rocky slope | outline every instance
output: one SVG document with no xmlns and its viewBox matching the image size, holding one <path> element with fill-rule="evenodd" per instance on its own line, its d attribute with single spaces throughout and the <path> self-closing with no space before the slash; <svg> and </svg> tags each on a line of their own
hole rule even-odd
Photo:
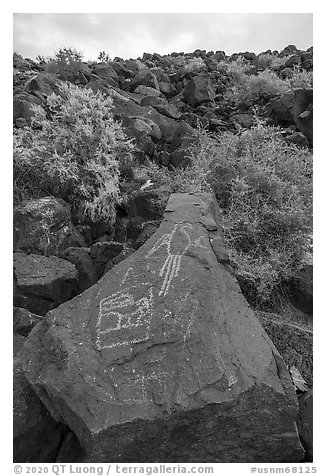
<svg viewBox="0 0 326 476">
<path fill-rule="evenodd" d="M 150 377 L 154 360 L 160 358 L 167 369 L 170 356 L 139 357 L 137 371 L 148 374 L 151 408 L 133 408 L 135 415 L 129 415 L 130 407 L 122 412 L 124 416 L 119 423 L 132 422 L 138 411 L 142 419 L 141 440 L 128 441 L 122 425 L 121 433 L 111 433 L 115 420 L 107 415 L 107 427 L 102 430 L 99 452 L 85 452 L 97 429 L 97 423 L 86 417 L 84 410 L 73 408 L 79 398 L 72 392 L 74 401 L 62 403 L 63 388 L 46 388 L 55 373 L 60 384 L 65 359 L 61 356 L 75 344 L 76 330 L 72 321 L 71 335 L 62 333 L 53 344 L 52 353 L 39 369 L 37 353 L 47 332 L 51 332 L 56 311 L 62 320 L 61 326 L 69 328 L 67 317 L 83 318 L 75 304 L 84 299 L 94 300 L 97 283 L 108 283 L 110 293 L 119 292 L 114 288 L 118 270 L 142 256 L 149 246 L 151 236 L 158 231 L 169 196 L 164 188 L 142 187 L 147 180 L 136 169 L 129 180 L 130 192 L 127 203 L 118 212 L 115 226 L 104 223 L 80 223 L 71 215 L 69 205 L 50 196 L 21 203 L 14 209 L 14 334 L 17 356 L 15 360 L 15 462 L 32 462 L 107 461 L 133 457 L 142 445 L 146 450 L 148 438 L 157 438 L 154 460 L 165 461 L 166 448 L 175 448 L 180 424 L 194 446 L 193 429 L 204 414 L 207 423 L 214 404 L 226 401 L 226 389 L 214 390 L 210 381 L 200 382 L 198 392 L 205 392 L 206 404 L 189 403 L 186 413 L 171 412 L 165 421 L 164 408 L 176 403 L 172 380 L 167 381 L 168 393 L 153 391 Z M 31 105 L 37 104 L 47 110 L 46 98 L 53 92 L 59 93 L 58 86 L 62 80 L 112 96 L 114 117 L 121 122 L 128 136 L 135 141 L 137 148 L 136 156 L 140 166 L 151 161 L 163 166 L 183 168 L 189 164 L 188 150 L 195 142 L 198 125 L 216 133 L 223 131 L 242 132 L 251 127 L 258 115 L 270 124 L 280 125 L 283 139 L 301 147 L 312 148 L 312 87 L 299 87 L 275 96 L 262 97 L 255 104 L 235 103 L 226 99 L 232 77 L 223 63 L 230 64 L 240 57 L 250 66 L 252 74 L 257 75 L 264 69 L 262 59 L 271 56 L 280 62 L 275 71 L 279 79 L 291 77 L 298 67 L 309 72 L 313 67 L 313 48 L 302 51 L 291 45 L 280 52 L 265 52 L 261 55 L 245 52 L 227 57 L 223 51 L 209 52 L 198 50 L 190 54 L 174 53 L 170 55 L 144 54 L 142 58 L 125 60 L 117 58 L 108 63 L 84 63 L 51 71 L 44 65 L 18 58 L 14 62 L 14 128 L 20 128 L 29 123 L 33 114 Z M 257 317 L 276 346 L 277 351 L 266 336 L 271 355 L 280 353 L 288 366 L 296 365 L 311 387 L 312 383 L 312 337 L 311 320 L 297 318 L 300 313 L 312 314 L 312 266 L 308 266 L 292 283 L 294 304 L 302 310 L 279 317 L 262 313 Z M 273 369 L 268 391 L 251 395 L 245 370 L 237 396 L 244 413 L 247 405 L 255 401 L 262 416 L 262 427 L 268 423 L 263 415 L 267 407 L 275 432 L 283 431 L 281 414 L 284 409 L 284 425 L 292 426 L 293 440 L 284 450 L 281 440 L 276 448 L 264 434 L 253 434 L 252 438 L 264 441 L 256 455 L 259 461 L 267 461 L 264 452 L 268 451 L 271 461 L 301 461 L 304 457 L 295 435 L 294 422 L 296 411 L 295 396 L 282 357 L 271 358 L 277 374 L 282 367 L 282 385 L 277 380 Z M 198 461 L 253 461 L 244 438 L 242 449 L 237 454 L 235 440 L 230 439 L 228 447 L 220 438 L 219 445 L 224 450 L 220 460 L 213 450 L 207 453 L 198 450 Z M 308 457 L 313 453 L 306 406 L 305 413 L 299 421 Z M 116 376 L 123 390 L 113 398 L 119 399 L 139 384 L 129 380 L 129 369 Z M 161 294 L 167 292 L 176 274 L 177 260 L 166 264 Z M 274 410 L 256 401 L 270 398 L 270 390 L 282 409 L 279 415 L 274 414 Z M 123 448 L 122 454 L 107 452 L 108 439 L 118 436 Z M 205 425 L 199 429 L 200 441 L 198 448 L 206 447 L 212 436 Z M 215 242 L 219 263 L 227 263 L 227 252 L 219 243 L 219 234 Z M 229 412 L 228 428 L 233 435 L 233 403 L 224 403 L 223 411 Z M 26 451 L 22 444 L 27 433 L 33 435 L 34 451 Z M 93 370 L 85 367 L 82 379 L 89 390 L 88 379 L 93 377 Z M 180 395 L 189 399 L 196 391 L 184 388 Z M 220 423 L 221 414 L 217 407 L 214 412 L 216 429 Z M 179 461 L 190 456 L 174 451 L 174 457 Z M 227 355 L 234 363 L 240 350 L 237 343 L 234 356 Z M 151 461 L 150 452 L 144 452 L 140 459 Z M 46 445 L 40 450 L 40 442 L 49 434 Z M 155 405 L 162 406 L 163 413 L 158 416 Z M 205 353 L 201 341 L 198 359 Z M 43 387 L 34 383 L 42 375 Z M 79 393 L 72 376 L 69 383 Z M 222 223 L 216 218 L 212 231 Z M 34 360 L 33 369 L 26 363 Z M 253 345 L 262 345 L 258 338 Z M 159 443 L 160 438 L 165 439 L 162 447 Z M 94 359 L 94 367 L 101 367 Z M 92 413 L 96 405 L 91 401 Z M 253 431 L 249 424 L 245 431 Z M 74 364 L 68 368 L 74 373 Z"/>
</svg>

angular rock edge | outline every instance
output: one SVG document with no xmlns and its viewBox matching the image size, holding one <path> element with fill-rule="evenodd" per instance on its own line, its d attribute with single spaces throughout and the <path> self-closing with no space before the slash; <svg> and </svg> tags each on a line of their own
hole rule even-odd
<svg viewBox="0 0 326 476">
<path fill-rule="evenodd" d="M 70 427 L 87 453 L 87 461 L 93 462 L 301 462 L 304 455 L 295 424 L 298 408 L 295 391 L 283 360 L 255 317 L 235 280 L 221 263 L 227 260 L 220 229 L 217 204 L 210 194 L 173 194 L 168 203 L 163 221 L 157 232 L 138 250 L 103 276 L 101 280 L 82 294 L 52 311 L 34 329 L 27 340 L 21 356 L 23 368 L 29 382 L 56 420 L 61 421 Z"/>
</svg>

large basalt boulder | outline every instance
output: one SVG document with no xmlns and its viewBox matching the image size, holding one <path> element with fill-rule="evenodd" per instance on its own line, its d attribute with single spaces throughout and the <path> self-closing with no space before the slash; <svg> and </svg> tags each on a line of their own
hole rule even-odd
<svg viewBox="0 0 326 476">
<path fill-rule="evenodd" d="M 280 57 L 288 56 L 299 53 L 298 52 L 298 50 L 296 46 L 294 45 L 288 45 L 282 50 L 281 51 L 279 54 Z"/>
<path fill-rule="evenodd" d="M 31 120 L 34 115 L 33 106 L 42 106 L 42 101 L 38 98 L 26 92 L 24 92 L 14 95 L 13 102 L 13 121 L 17 126 L 17 120 L 25 119 L 26 124 L 30 124 Z"/>
<path fill-rule="evenodd" d="M 124 61 L 117 61 L 111 63 L 112 68 L 115 70 L 119 78 L 120 77 L 121 77 L 125 79 L 130 79 L 134 77 L 135 73 L 135 72 L 127 68 L 126 67 L 123 62 Z"/>
<path fill-rule="evenodd" d="M 191 165 L 190 150 L 193 149 L 196 144 L 198 137 L 196 130 L 186 121 L 182 120 L 175 129 L 174 133 L 170 147 L 171 156 L 170 157 L 170 162 L 174 167 L 179 168 L 184 168 Z"/>
<path fill-rule="evenodd" d="M 159 90 L 159 85 L 157 79 L 155 75 L 149 68 L 145 67 L 145 68 L 140 69 L 136 74 L 132 80 L 130 86 L 130 91 L 133 91 L 132 92 L 136 89 L 138 85 L 142 85 L 150 87 Z"/>
<path fill-rule="evenodd" d="M 71 263 L 63 259 L 54 256 L 48 257 L 32 254 L 28 255 L 17 251 L 14 255 L 14 305 L 18 307 L 22 307 L 27 309 L 33 313 L 43 316 L 50 310 L 73 297 L 78 292 L 78 272 L 75 266 Z"/>
<path fill-rule="evenodd" d="M 212 101 L 215 97 L 215 93 L 212 86 L 209 76 L 197 76 L 188 81 L 183 91 L 183 95 L 185 102 L 193 107 L 195 107 L 201 104 Z"/>
<path fill-rule="evenodd" d="M 94 65 L 92 69 L 94 74 L 99 77 L 103 79 L 107 79 L 110 78 L 116 81 L 118 81 L 118 75 L 116 70 L 109 64 L 104 64 L 106 63 L 102 64 L 98 64 Z"/>
<path fill-rule="evenodd" d="M 25 91 L 30 93 L 38 97 L 43 101 L 46 102 L 47 97 L 54 93 L 58 95 L 60 94 L 59 84 L 62 82 L 53 75 L 48 73 L 43 72 L 38 74 L 29 80 L 25 85 Z"/>
<path fill-rule="evenodd" d="M 28 380 L 56 420 L 67 424 L 80 441 L 89 462 L 286 462 L 300 462 L 303 455 L 295 424 L 298 407 L 295 391 L 284 362 L 254 316 L 235 281 L 216 257 L 223 246 L 216 203 L 209 194 L 175 194 L 170 198 L 162 225 L 142 247 L 107 273 L 98 283 L 71 301 L 48 313 L 44 320 L 33 330 L 26 342 L 22 354 L 24 370 Z"/>
<path fill-rule="evenodd" d="M 149 106 L 153 107 L 154 108 L 160 113 L 164 115 L 173 119 L 178 119 L 181 117 L 181 113 L 175 104 L 169 103 L 168 102 L 165 98 L 150 96 L 146 96 L 141 100 L 140 105 L 144 107 Z"/>
<path fill-rule="evenodd" d="M 115 95 L 113 98 L 113 112 L 115 119 L 122 120 L 127 124 L 137 118 L 144 120 L 149 120 L 157 125 L 160 130 L 161 136 L 164 141 L 171 142 L 174 130 L 177 125 L 177 121 L 160 113 L 155 109 L 149 106 L 141 106 L 135 103 L 132 99 L 119 95 Z M 138 131 L 135 136 L 137 141 L 138 136 Z"/>
<path fill-rule="evenodd" d="M 300 65 L 301 63 L 301 56 L 298 54 L 293 54 L 287 59 L 284 65 L 285 68 L 289 67 L 292 68 L 296 65 Z"/>
<path fill-rule="evenodd" d="M 140 190 L 134 193 L 130 198 L 127 204 L 128 218 L 141 217 L 148 221 L 161 220 L 163 215 L 165 206 L 167 202 L 167 196 L 165 190 L 156 189 L 154 190 Z"/>
<path fill-rule="evenodd" d="M 62 200 L 52 197 L 39 198 L 26 201 L 14 209 L 13 221 L 14 227 L 14 250 L 45 255 L 46 256 L 59 254 L 69 247 L 84 247 L 86 244 L 82 236 L 73 225 L 69 205 Z"/>
<path fill-rule="evenodd" d="M 297 88 L 293 90 L 285 93 L 278 98 L 271 100 L 268 106 L 268 112 L 273 120 L 282 124 L 295 124 L 298 130 L 306 136 L 310 145 L 312 145 L 313 139 L 313 115 L 312 111 L 313 105 L 313 88 Z"/>
</svg>

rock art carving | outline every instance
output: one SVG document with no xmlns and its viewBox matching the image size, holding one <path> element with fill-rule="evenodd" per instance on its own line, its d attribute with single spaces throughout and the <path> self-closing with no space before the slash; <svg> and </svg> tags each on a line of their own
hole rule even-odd
<svg viewBox="0 0 326 476">
<path fill-rule="evenodd" d="M 164 277 L 162 285 L 159 294 L 165 296 L 168 294 L 172 280 L 179 275 L 179 272 L 181 265 L 182 258 L 190 247 L 193 246 L 202 248 L 206 248 L 206 246 L 200 242 L 204 240 L 204 236 L 194 239 L 190 236 L 193 229 L 192 225 L 189 223 L 178 223 L 175 224 L 171 233 L 164 234 L 155 244 L 145 257 L 148 258 L 160 248 L 166 245 L 168 254 L 159 274 L 160 277 Z M 178 234 L 182 234 L 181 240 Z"/>
<path fill-rule="evenodd" d="M 99 317 L 96 325 L 97 337 L 96 345 L 99 350 L 120 346 L 133 344 L 147 340 L 149 336 L 149 328 L 152 317 L 153 299 L 153 291 L 151 287 L 148 287 L 147 283 L 143 283 L 138 286 L 132 286 L 117 292 L 100 301 L 100 306 Z M 143 296 L 137 299 L 133 292 L 137 290 L 138 295 Z"/>
</svg>

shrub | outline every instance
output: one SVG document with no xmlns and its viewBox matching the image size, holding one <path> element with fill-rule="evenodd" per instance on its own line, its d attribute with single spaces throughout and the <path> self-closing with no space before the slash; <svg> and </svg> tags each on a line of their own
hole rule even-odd
<svg viewBox="0 0 326 476">
<path fill-rule="evenodd" d="M 217 138 L 209 135 L 203 131 L 200 132 L 196 152 L 192 153 L 192 166 L 184 171 L 152 168 L 152 179 L 169 187 L 175 192 L 214 191 L 222 211 L 225 237 L 230 256 L 230 269 L 236 276 L 248 301 L 256 307 L 271 305 L 280 294 L 281 284 L 296 273 L 300 269 L 306 252 L 309 247 L 312 225 L 312 158 L 309 152 L 286 143 L 281 137 L 279 129 L 258 124 L 250 130 L 240 135 L 224 132 Z"/>
<path fill-rule="evenodd" d="M 268 69 L 272 70 L 277 71 L 285 64 L 288 58 L 288 56 L 279 57 L 278 55 L 274 54 L 266 53 L 262 53 L 257 56 L 254 61 L 256 68 L 261 70 Z"/>
<path fill-rule="evenodd" d="M 255 75 L 246 75 L 240 76 L 238 80 L 226 93 L 226 99 L 237 107 L 242 105 L 251 106 L 262 100 L 267 101 L 276 96 L 284 93 L 289 89 L 289 85 L 287 82 L 280 79 L 275 72 L 274 72 L 267 69 Z"/>
<path fill-rule="evenodd" d="M 83 58 L 83 53 L 78 51 L 74 48 L 70 47 L 64 47 L 66 48 L 61 48 L 57 51 L 56 51 L 53 59 L 58 62 L 62 62 L 68 64 L 76 62 L 81 62 Z"/>
<path fill-rule="evenodd" d="M 234 60 L 227 63 L 227 69 L 229 74 L 234 82 L 235 83 L 241 83 L 248 74 L 253 71 L 253 67 L 250 62 L 246 61 L 243 57 L 239 57 Z M 222 61 L 219 65 L 220 69 L 223 65 Z"/>
<path fill-rule="evenodd" d="M 100 62 L 107 63 L 111 62 L 111 58 L 110 57 L 105 51 L 101 51 L 98 56 L 98 59 Z"/>
<path fill-rule="evenodd" d="M 192 73 L 203 71 L 205 71 L 207 68 L 204 61 L 201 57 L 196 57 L 198 58 L 192 58 L 187 61 L 186 62 L 183 68 L 183 70 L 185 73 L 194 72 Z"/>
<path fill-rule="evenodd" d="M 45 66 L 45 71 L 52 74 L 61 73 L 65 72 L 77 74 L 85 69 L 85 65 L 82 61 L 83 57 L 83 53 L 79 52 L 75 49 L 71 47 L 61 48 L 57 51 L 55 53 L 53 57 L 49 57 Z"/>
<path fill-rule="evenodd" d="M 309 88 L 313 87 L 313 72 L 311 71 L 302 70 L 300 67 L 296 66 L 293 68 L 293 72 L 292 76 L 287 79 L 288 84 L 291 89 L 298 88 Z"/>
<path fill-rule="evenodd" d="M 95 220 L 115 220 L 115 204 L 119 202 L 119 164 L 132 158 L 133 147 L 123 132 L 120 124 L 114 121 L 111 111 L 112 102 L 111 98 L 104 98 L 100 92 L 94 93 L 89 89 L 82 89 L 72 85 L 62 84 L 60 88 L 60 95 L 51 94 L 47 101 L 51 118 L 38 106 L 34 107 L 35 115 L 32 121 L 32 126 L 16 130 L 14 134 L 14 196 L 17 201 L 49 195 L 64 199 L 71 204 L 74 212 Z"/>
</svg>

